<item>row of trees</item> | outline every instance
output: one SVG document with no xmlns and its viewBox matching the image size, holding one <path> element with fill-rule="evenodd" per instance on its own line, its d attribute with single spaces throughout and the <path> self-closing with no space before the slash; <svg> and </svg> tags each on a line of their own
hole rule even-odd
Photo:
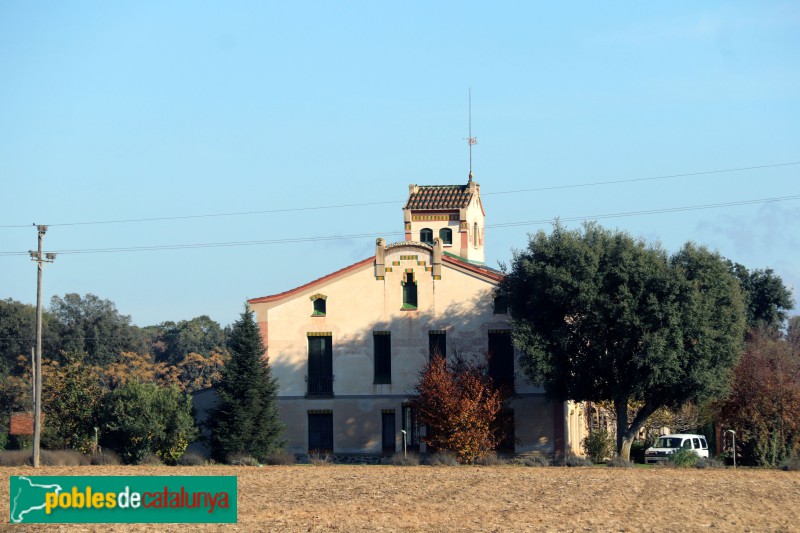
<svg viewBox="0 0 800 533">
<path fill-rule="evenodd" d="M 189 392 L 214 384 L 219 397 L 216 411 L 210 415 L 211 447 L 216 459 L 223 461 L 233 454 L 245 454 L 263 460 L 283 444 L 280 438 L 283 430 L 277 411 L 277 381 L 272 377 L 259 332 L 252 313 L 248 309 L 226 334 L 206 317 L 184 323 L 159 325 L 156 337 L 164 348 L 155 354 L 124 352 L 112 357 L 92 357 L 84 352 L 60 352 L 58 359 L 46 359 L 43 364 L 43 403 L 46 407 L 43 440 L 44 448 L 78 450 L 87 454 L 98 445 L 115 450 L 126 463 L 138 463 L 149 454 L 157 455 L 165 464 L 175 464 L 199 433 L 194 420 Z M 0 407 L 3 413 L 30 408 L 30 361 L 23 356 L 0 383 Z M 208 355 L 190 352 L 175 363 L 162 355 L 201 348 L 204 342 Z M 165 331 L 178 332 L 171 339 Z"/>
<path fill-rule="evenodd" d="M 177 365 L 191 352 L 208 358 L 214 352 L 224 352 L 227 330 L 205 315 L 177 322 L 170 321 L 142 328 L 132 324 L 129 316 L 120 314 L 114 303 L 91 294 L 83 296 L 71 293 L 63 297 L 55 296 L 51 299 L 49 308 L 43 312 L 43 354 L 49 359 L 59 361 L 63 354 L 85 354 L 85 363 L 92 365 L 105 366 L 119 361 L 124 353 L 134 353 L 151 356 L 154 361 Z M 0 301 L 0 375 L 13 373 L 19 356 L 29 356 L 35 341 L 35 306 L 7 299 Z"/>
<path fill-rule="evenodd" d="M 112 368 L 84 364 L 84 354 L 65 354 L 60 362 L 49 360 L 43 364 L 43 378 L 42 401 L 45 408 L 45 422 L 43 426 L 42 445 L 50 449 L 71 449 L 86 453 L 95 451 L 97 445 L 117 451 L 126 463 L 140 462 L 146 454 L 154 454 L 167 464 L 174 464 L 197 434 L 189 396 L 174 382 L 167 382 L 164 376 L 151 375 L 154 379 L 147 379 L 148 374 L 133 366 L 128 367 L 129 372 L 121 371 L 119 362 Z M 30 375 L 27 369 L 23 377 L 9 376 L 0 388 L 5 406 L 11 406 L 13 411 L 29 409 Z M 25 441 L 15 443 L 20 447 L 27 445 Z M 5 432 L 0 436 L 5 440 L 8 436 Z M 129 354 L 133 360 L 140 356 Z"/>
<path fill-rule="evenodd" d="M 82 297 L 76 294 L 68 294 L 63 298 L 53 296 L 49 310 L 43 313 L 43 374 L 46 378 L 54 369 L 77 361 L 98 377 L 103 388 L 107 391 L 133 379 L 176 386 L 183 391 L 190 392 L 209 386 L 217 378 L 227 356 L 226 341 L 227 331 L 207 316 L 141 328 L 130 324 L 130 317 L 120 314 L 113 303 L 91 294 Z M 27 390 L 15 382 L 22 381 L 30 383 L 30 361 L 35 329 L 35 307 L 8 299 L 0 302 L 0 389 Z M 0 390 L 0 414 L 18 406 L 9 404 L 9 392 Z M 27 405 L 28 398 L 16 396 L 18 405 Z"/>
</svg>

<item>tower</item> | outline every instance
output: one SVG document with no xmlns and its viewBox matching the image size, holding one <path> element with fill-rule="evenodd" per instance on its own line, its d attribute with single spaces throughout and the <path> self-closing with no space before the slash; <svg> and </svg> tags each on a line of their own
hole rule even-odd
<svg viewBox="0 0 800 533">
<path fill-rule="evenodd" d="M 409 185 L 409 196 L 404 209 L 405 241 L 416 241 L 432 245 L 434 238 L 441 238 L 444 253 L 458 256 L 462 259 L 473 263 L 484 264 L 485 260 L 484 242 L 485 215 L 480 196 L 480 185 L 473 180 L 471 172 L 466 185 Z"/>
</svg>

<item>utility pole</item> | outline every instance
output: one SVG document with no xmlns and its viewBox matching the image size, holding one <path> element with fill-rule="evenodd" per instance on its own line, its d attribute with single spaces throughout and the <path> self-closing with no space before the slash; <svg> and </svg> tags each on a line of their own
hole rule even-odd
<svg viewBox="0 0 800 533">
<path fill-rule="evenodd" d="M 41 374 L 42 352 L 42 276 L 44 263 L 53 263 L 56 254 L 48 253 L 43 256 L 43 238 L 47 230 L 47 225 L 38 225 L 38 252 L 30 251 L 31 259 L 37 263 L 37 304 L 36 327 L 36 345 L 34 371 L 35 378 L 34 405 L 34 425 L 33 460 L 33 467 L 37 469 L 40 465 L 41 408 L 41 397 L 42 385 Z"/>
</svg>

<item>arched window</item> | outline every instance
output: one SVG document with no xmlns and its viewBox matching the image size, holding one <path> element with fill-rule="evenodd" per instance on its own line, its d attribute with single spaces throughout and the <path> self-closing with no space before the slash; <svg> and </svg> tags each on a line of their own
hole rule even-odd
<svg viewBox="0 0 800 533">
<path fill-rule="evenodd" d="M 431 245 L 433 244 L 433 233 L 432 229 L 428 228 L 424 228 L 420 230 L 420 242 Z"/>
<path fill-rule="evenodd" d="M 313 304 L 313 309 L 312 316 L 326 316 L 326 304 L 327 296 L 318 293 L 311 296 L 310 298 Z"/>
<path fill-rule="evenodd" d="M 402 283 L 403 289 L 403 309 L 417 309 L 417 285 L 413 273 L 407 273 L 404 282 Z"/>
<path fill-rule="evenodd" d="M 439 232 L 439 236 L 443 244 L 448 245 L 452 245 L 452 230 L 449 228 L 442 228 Z"/>
<path fill-rule="evenodd" d="M 475 247 L 477 247 L 479 242 L 478 235 L 478 226 L 477 222 L 475 222 L 473 228 L 473 243 Z"/>
</svg>

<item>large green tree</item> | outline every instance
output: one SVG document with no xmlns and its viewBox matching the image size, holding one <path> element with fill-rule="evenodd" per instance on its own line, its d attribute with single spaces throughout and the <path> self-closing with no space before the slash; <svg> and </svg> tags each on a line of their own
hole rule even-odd
<svg viewBox="0 0 800 533">
<path fill-rule="evenodd" d="M 732 367 L 740 356 L 745 323 L 741 289 L 719 255 L 689 243 L 671 257 L 662 249 L 634 239 L 624 232 L 607 230 L 593 223 L 586 223 L 581 230 L 568 230 L 557 222 L 551 234 L 541 231 L 530 238 L 527 250 L 515 252 L 511 267 L 500 288 L 508 299 L 516 343 L 523 353 L 521 364 L 533 382 L 541 383 L 550 398 L 613 403 L 618 422 L 617 453 L 628 459 L 632 440 L 647 418 L 659 407 L 676 407 L 687 401 L 698 401 L 726 390 Z M 636 405 L 635 413 L 628 412 L 631 405 Z"/>
<path fill-rule="evenodd" d="M 232 454 L 241 453 L 249 454 L 261 461 L 283 444 L 281 438 L 284 428 L 280 420 L 277 403 L 278 382 L 272 375 L 259 330 L 251 310 L 246 309 L 232 327 L 228 346 L 230 357 L 222 371 L 221 378 L 216 387 L 218 398 L 216 407 L 210 416 L 211 442 L 212 453 L 217 460 L 224 461 Z"/>
</svg>

